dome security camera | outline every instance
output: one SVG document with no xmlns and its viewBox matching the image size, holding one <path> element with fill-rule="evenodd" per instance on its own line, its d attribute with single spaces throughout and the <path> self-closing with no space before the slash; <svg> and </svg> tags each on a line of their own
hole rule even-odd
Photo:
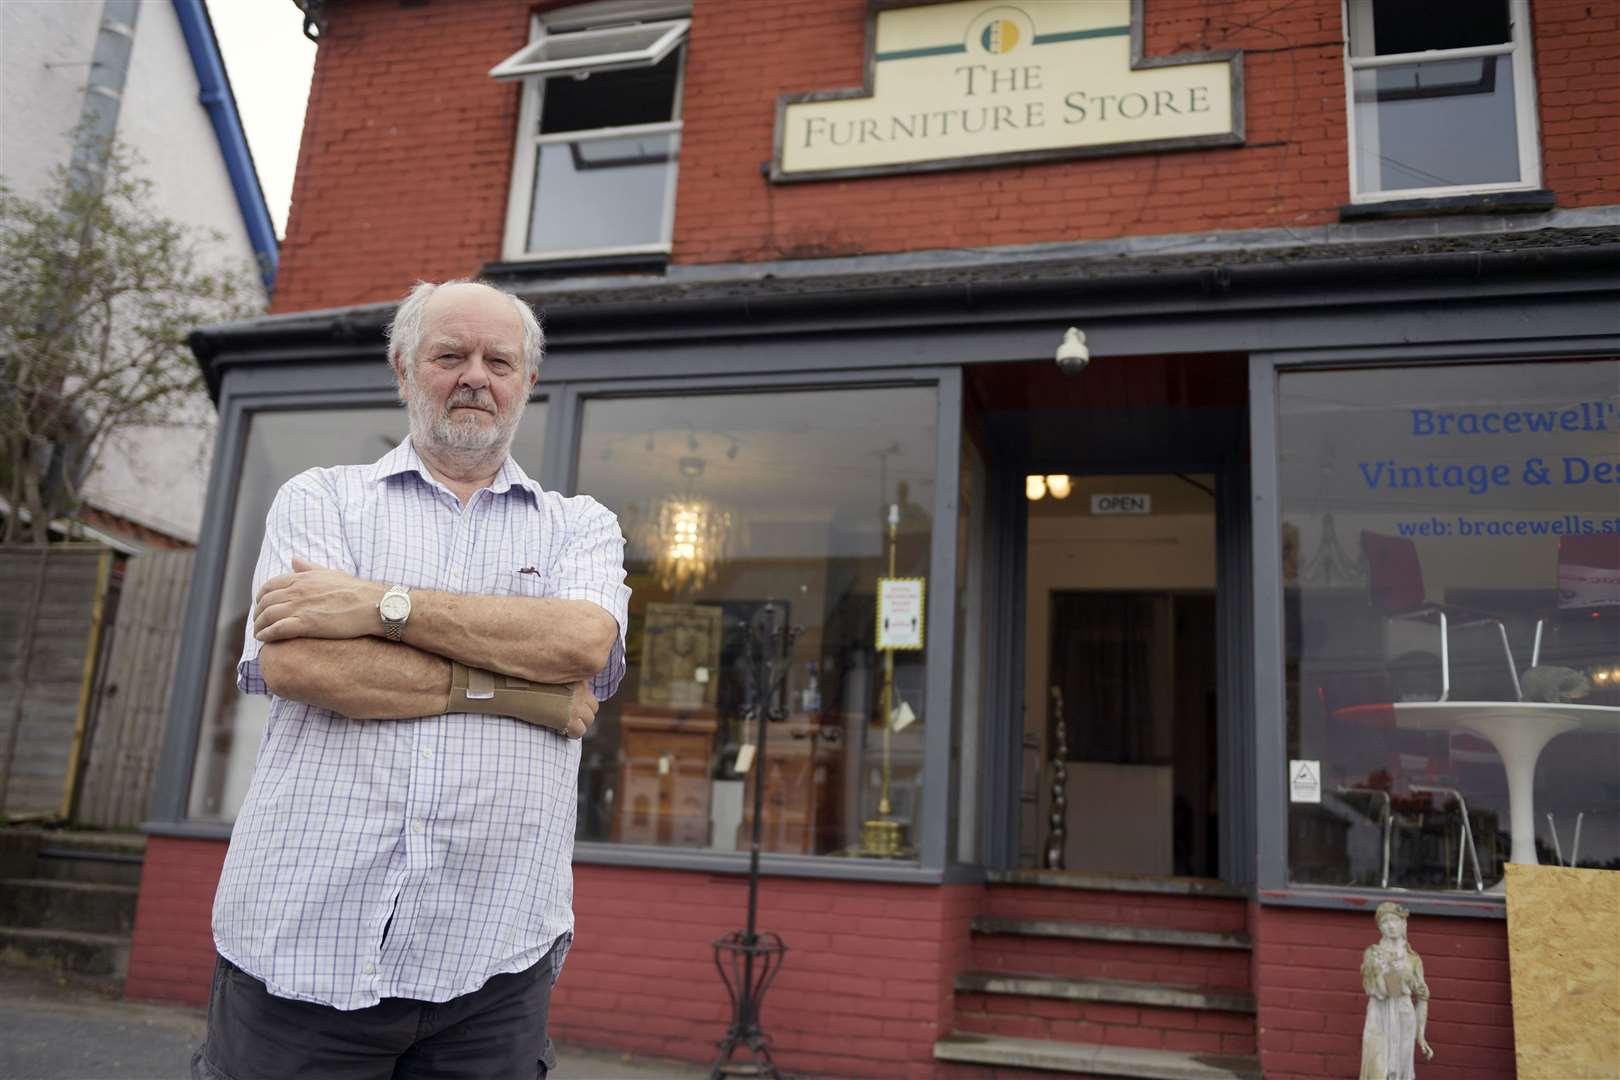
<svg viewBox="0 0 1620 1080">
<path fill-rule="evenodd" d="M 1081 373 L 1090 363 L 1090 354 L 1085 342 L 1085 336 L 1078 328 L 1071 327 L 1066 330 L 1062 342 L 1056 352 L 1056 363 L 1065 375 L 1075 375 Z"/>
</svg>

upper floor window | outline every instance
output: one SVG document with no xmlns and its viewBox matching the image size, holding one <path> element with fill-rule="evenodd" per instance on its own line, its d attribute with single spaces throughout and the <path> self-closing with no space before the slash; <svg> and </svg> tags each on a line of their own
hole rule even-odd
<svg viewBox="0 0 1620 1080">
<path fill-rule="evenodd" d="M 491 71 L 494 78 L 524 81 L 504 249 L 506 259 L 538 259 L 669 252 L 681 127 L 680 108 L 684 45 L 689 25 L 686 4 L 609 1 L 549 12 L 535 19 L 530 42 Z"/>
<path fill-rule="evenodd" d="M 1527 0 L 1346 0 L 1347 50 L 1352 197 L 1355 202 L 1518 190 L 1540 186 L 1540 168 Z"/>
</svg>

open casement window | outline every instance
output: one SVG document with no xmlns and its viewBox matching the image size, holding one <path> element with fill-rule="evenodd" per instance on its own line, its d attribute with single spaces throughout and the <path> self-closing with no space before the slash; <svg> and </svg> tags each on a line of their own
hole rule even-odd
<svg viewBox="0 0 1620 1080">
<path fill-rule="evenodd" d="M 523 91 L 504 249 L 507 260 L 538 260 L 669 253 L 681 128 L 680 105 L 685 44 L 689 23 L 683 6 L 614 3 L 581 5 L 535 18 L 530 43 L 490 71 L 496 79 L 523 81 Z"/>
<path fill-rule="evenodd" d="M 1346 0 L 1346 67 L 1352 199 L 1357 203 L 1530 189 L 1540 186 L 1539 142 L 1529 34 L 1529 0 Z"/>
</svg>

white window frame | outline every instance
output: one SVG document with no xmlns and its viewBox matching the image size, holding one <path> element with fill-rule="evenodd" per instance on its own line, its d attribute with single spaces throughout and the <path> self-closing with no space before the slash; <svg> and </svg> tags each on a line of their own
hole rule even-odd
<svg viewBox="0 0 1620 1080">
<path fill-rule="evenodd" d="M 1539 115 L 1533 68 L 1529 0 L 1509 0 L 1510 42 L 1493 45 L 1377 56 L 1353 57 L 1352 41 L 1373 41 L 1372 0 L 1342 0 L 1344 39 L 1345 82 L 1349 180 L 1352 204 L 1363 204 L 1425 198 L 1535 190 L 1541 187 L 1541 163 L 1539 149 Z M 1376 140 L 1376 133 L 1358 132 L 1355 92 L 1355 73 L 1382 67 L 1510 55 L 1511 59 L 1520 180 L 1509 182 L 1452 185 L 1362 192 L 1359 183 L 1358 149 L 1365 134 Z"/>
<path fill-rule="evenodd" d="M 673 214 L 679 163 L 668 172 L 662 212 L 665 233 L 659 241 L 641 244 L 539 252 L 528 250 L 536 167 L 540 148 L 546 144 L 575 143 L 652 134 L 674 134 L 677 146 L 683 126 L 682 111 L 685 60 L 683 54 L 676 80 L 671 121 L 547 134 L 539 133 L 545 80 L 550 75 L 599 71 L 656 64 L 685 45 L 691 20 L 669 16 L 683 12 L 682 5 L 666 3 L 608 3 L 588 5 L 530 17 L 530 43 L 491 71 L 492 77 L 523 80 L 503 246 L 503 261 L 537 263 L 618 256 L 667 255 L 672 251 Z M 560 61 L 532 63 L 523 61 L 550 32 L 609 33 L 629 22 L 667 24 L 668 28 L 650 47 L 632 52 L 604 54 L 588 62 Z M 604 9 L 598 18 L 589 17 L 598 8 Z M 618 23 L 614 26 L 600 26 L 601 22 Z"/>
</svg>

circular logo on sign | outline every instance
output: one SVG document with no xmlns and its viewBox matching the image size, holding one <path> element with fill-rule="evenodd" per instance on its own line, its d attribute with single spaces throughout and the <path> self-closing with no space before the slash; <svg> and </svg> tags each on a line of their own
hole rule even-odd
<svg viewBox="0 0 1620 1080">
<path fill-rule="evenodd" d="M 1032 40 L 1034 36 L 1033 24 L 1028 15 L 1018 9 L 1009 7 L 998 7 L 982 13 L 969 27 L 968 44 L 970 51 L 977 49 L 993 56 L 1003 56 Z"/>
<path fill-rule="evenodd" d="M 1018 25 L 1010 20 L 997 20 L 988 24 L 981 33 L 980 39 L 982 47 L 989 53 L 999 55 L 1009 52 L 1019 44 L 1020 35 Z"/>
</svg>

